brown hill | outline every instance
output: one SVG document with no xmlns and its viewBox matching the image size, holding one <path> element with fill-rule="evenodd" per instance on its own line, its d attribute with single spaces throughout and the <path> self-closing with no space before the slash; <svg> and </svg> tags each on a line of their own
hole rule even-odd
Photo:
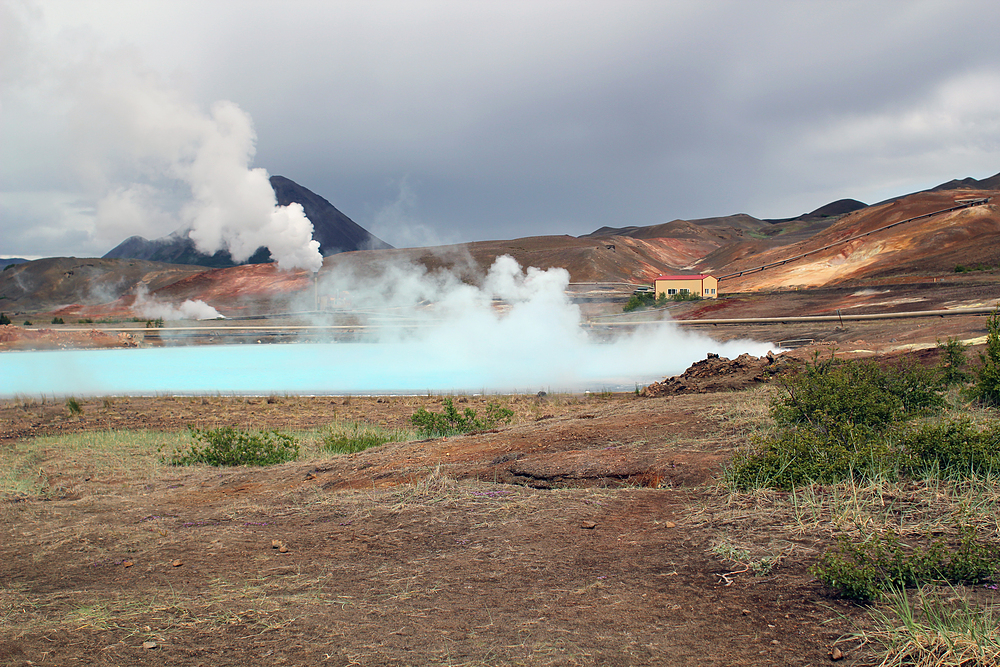
<svg viewBox="0 0 1000 667">
<path fill-rule="evenodd" d="M 138 285 L 145 285 L 150 292 L 154 292 L 189 276 L 204 272 L 203 268 L 137 260 L 103 259 L 47 258 L 8 267 L 0 275 L 0 310 L 13 314 L 53 311 L 76 304 L 87 305 L 110 304 L 128 294 L 134 295 Z"/>
<path fill-rule="evenodd" d="M 47 313 L 69 318 L 120 318 L 134 316 L 135 291 L 140 284 L 146 285 L 151 298 L 176 305 L 188 300 L 202 300 L 227 316 L 252 315 L 288 311 L 299 294 L 298 310 L 311 304 L 312 275 L 304 271 L 281 272 L 272 264 L 256 264 L 214 269 L 121 259 L 92 259 L 56 258 L 14 266 L 0 274 L 0 309 L 12 313 Z M 377 278 L 387 267 L 403 264 L 419 264 L 430 270 L 449 269 L 466 282 L 476 284 L 499 255 L 512 255 L 523 267 L 566 268 L 572 282 L 648 283 L 658 274 L 689 264 L 716 247 L 698 240 L 656 239 L 645 241 L 630 238 L 580 239 L 569 236 L 545 236 L 502 241 L 490 241 L 431 248 L 369 250 L 341 253 L 326 258 L 319 279 L 334 271 L 348 269 L 363 277 Z"/>
<path fill-rule="evenodd" d="M 971 197 L 997 197 L 999 190 L 944 190 L 916 193 L 885 204 L 868 207 L 845 216 L 828 228 L 803 241 L 778 248 L 756 248 L 745 246 L 732 246 L 719 253 L 705 257 L 698 267 L 699 271 L 721 274 L 732 273 L 788 259 L 835 244 L 830 248 L 764 271 L 724 280 L 719 290 L 731 292 L 793 286 L 816 286 L 897 276 L 928 276 L 954 271 L 956 266 L 999 265 L 1000 261 L 1000 215 L 996 202 L 926 217 L 881 231 L 876 231 L 893 223 L 954 207 L 956 200 Z M 870 235 L 841 243 L 871 231 Z"/>
</svg>

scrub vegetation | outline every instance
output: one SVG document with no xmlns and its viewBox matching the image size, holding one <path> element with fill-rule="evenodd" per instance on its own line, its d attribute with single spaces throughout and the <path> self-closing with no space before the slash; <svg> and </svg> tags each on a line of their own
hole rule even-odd
<svg viewBox="0 0 1000 667">
<path fill-rule="evenodd" d="M 443 411 L 439 413 L 429 411 L 424 408 L 418 409 L 411 418 L 411 422 L 416 428 L 419 435 L 428 438 L 448 436 L 492 429 L 504 424 L 509 424 L 513 417 L 513 411 L 495 402 L 488 403 L 484 416 L 480 417 L 474 409 L 467 407 L 461 412 L 454 406 L 453 399 L 448 398 L 443 401 Z"/>
<path fill-rule="evenodd" d="M 298 458 L 300 449 L 299 443 L 293 436 L 275 431 L 258 431 L 239 429 L 227 426 L 208 430 L 190 428 L 191 439 L 195 442 L 185 449 L 177 449 L 172 455 L 164 457 L 164 461 L 172 465 L 182 465 L 205 464 L 215 466 L 264 466 L 284 463 Z"/>
<path fill-rule="evenodd" d="M 392 442 L 401 442 L 413 439 L 415 433 L 410 429 L 390 428 L 358 421 L 337 421 L 325 430 L 322 436 L 322 451 L 337 454 L 348 454 L 360 452 L 370 448 L 379 446 Z"/>
</svg>

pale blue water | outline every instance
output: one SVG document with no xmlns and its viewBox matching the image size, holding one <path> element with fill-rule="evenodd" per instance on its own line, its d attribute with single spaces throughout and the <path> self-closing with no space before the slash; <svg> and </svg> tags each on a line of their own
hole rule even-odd
<svg viewBox="0 0 1000 667">
<path fill-rule="evenodd" d="M 407 343 L 355 344 L 306 344 L 220 345 L 133 349 L 3 352 L 0 356 L 0 397 L 51 395 L 60 396 L 187 394 L 330 394 L 458 392 L 520 392 L 612 389 L 629 380 L 578 358 L 565 369 L 535 363 L 533 368 L 513 368 L 511 360 L 475 354 L 459 354 Z"/>
</svg>

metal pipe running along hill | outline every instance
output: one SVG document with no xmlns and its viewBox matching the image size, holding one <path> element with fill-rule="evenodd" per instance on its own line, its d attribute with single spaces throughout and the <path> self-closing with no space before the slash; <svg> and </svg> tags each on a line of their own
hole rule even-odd
<svg viewBox="0 0 1000 667">
<path fill-rule="evenodd" d="M 984 198 L 975 198 L 956 200 L 956 206 L 924 214 L 898 221 L 871 231 L 855 235 L 799 255 L 760 266 L 721 276 L 716 279 L 720 282 L 724 280 L 759 272 L 795 261 L 805 257 L 894 227 L 900 225 L 941 214 L 985 204 L 992 200 L 991 196 Z"/>
<path fill-rule="evenodd" d="M 688 320 L 667 320 L 599 323 L 599 327 L 621 327 L 662 324 L 671 324 L 685 326 L 733 325 L 752 324 L 782 324 L 806 322 L 831 322 L 856 321 L 958 316 L 967 315 L 987 315 L 998 311 L 1000 304 L 996 307 L 983 307 L 945 310 L 916 311 L 845 315 L 838 314 L 830 315 L 753 318 L 710 319 Z"/>
</svg>

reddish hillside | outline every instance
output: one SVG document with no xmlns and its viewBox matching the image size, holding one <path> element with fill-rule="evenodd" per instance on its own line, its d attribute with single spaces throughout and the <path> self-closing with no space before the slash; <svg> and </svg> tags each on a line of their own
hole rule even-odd
<svg viewBox="0 0 1000 667">
<path fill-rule="evenodd" d="M 697 270 L 723 275 L 787 259 L 834 244 L 830 248 L 774 268 L 723 281 L 720 290 L 729 292 L 795 286 L 816 286 L 892 276 L 928 276 L 954 271 L 957 265 L 1000 265 L 1000 213 L 997 206 L 1000 201 L 923 218 L 881 231 L 875 231 L 897 222 L 955 206 L 955 200 L 970 197 L 995 197 L 999 191 L 953 191 L 925 192 L 901 198 L 893 202 L 867 208 L 845 216 L 832 226 L 804 241 L 775 249 L 754 252 L 749 247 L 735 245 L 703 260 Z M 842 243 L 838 243 L 869 232 L 875 233 Z"/>
</svg>

